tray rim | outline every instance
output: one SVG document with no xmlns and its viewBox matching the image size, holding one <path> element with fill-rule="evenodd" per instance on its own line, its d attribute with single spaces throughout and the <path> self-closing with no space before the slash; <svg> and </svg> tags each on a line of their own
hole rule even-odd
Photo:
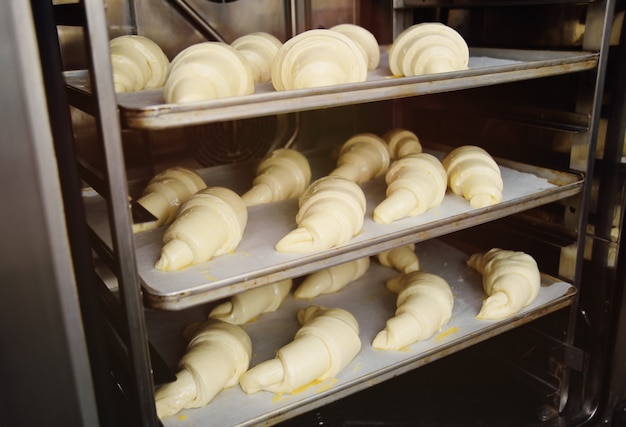
<svg viewBox="0 0 626 427">
<path fill-rule="evenodd" d="M 585 51 L 553 51 L 520 49 L 470 48 L 471 58 L 483 57 L 514 61 L 516 63 L 484 67 L 478 67 L 460 71 L 410 77 L 393 77 L 389 75 L 372 78 L 371 74 L 365 82 L 316 88 L 276 92 L 273 88 L 260 93 L 187 104 L 167 104 L 163 102 L 155 102 L 155 97 L 162 96 L 162 88 L 141 92 L 116 94 L 122 125 L 128 129 L 165 129 L 184 126 L 207 124 L 214 122 L 296 112 L 402 98 L 498 84 L 535 78 L 583 71 L 597 67 L 600 53 Z M 86 70 L 65 71 L 66 82 L 73 92 L 84 95 L 89 92 Z M 376 72 L 386 69 L 386 57 L 389 46 L 381 46 L 381 64 Z"/>
</svg>

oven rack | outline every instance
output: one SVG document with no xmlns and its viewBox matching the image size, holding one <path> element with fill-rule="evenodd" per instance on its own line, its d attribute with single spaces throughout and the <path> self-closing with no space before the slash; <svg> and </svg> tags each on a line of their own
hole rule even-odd
<svg viewBox="0 0 626 427">
<path fill-rule="evenodd" d="M 405 244 L 422 241 L 497 219 L 577 194 L 581 191 L 584 180 L 579 174 L 563 172 L 498 159 L 504 183 L 503 202 L 487 208 L 473 210 L 463 198 L 448 191 L 441 205 L 419 216 L 407 218 L 385 225 L 372 221 L 372 210 L 384 199 L 386 187 L 382 176 L 362 185 L 367 199 L 367 208 L 362 231 L 348 242 L 328 250 L 307 254 L 282 254 L 275 251 L 274 244 L 295 227 L 296 199 L 249 207 L 247 225 L 241 242 L 235 251 L 174 272 L 160 272 L 153 267 L 159 256 L 165 227 L 136 234 L 134 238 L 137 263 L 146 303 L 149 307 L 172 311 L 181 310 L 229 296 L 243 290 L 289 278 L 301 276 L 328 266 L 371 255 Z M 228 165 L 198 170 L 208 186 L 225 186 L 241 194 L 251 185 L 255 168 L 246 163 L 234 166 Z M 88 222 L 105 245 L 110 245 L 106 206 L 101 196 L 92 191 L 84 195 Z M 329 173 L 331 164 L 325 151 L 306 153 L 311 165 L 314 179 Z M 443 152 L 429 151 L 441 159 Z"/>
<path fill-rule="evenodd" d="M 116 94 L 122 125 L 129 129 L 163 129 L 310 110 L 409 97 L 498 84 L 583 71 L 597 67 L 600 54 L 586 51 L 555 51 L 487 48 L 470 48 L 469 69 L 461 71 L 411 77 L 392 77 L 388 67 L 388 46 L 381 46 L 381 62 L 377 69 L 369 72 L 366 82 L 317 88 L 276 92 L 270 83 L 257 84 L 254 94 L 186 104 L 168 104 L 164 102 L 162 89 Z M 65 75 L 73 105 L 84 105 L 89 92 L 89 81 L 86 70 L 66 71 Z"/>
<path fill-rule="evenodd" d="M 212 425 L 250 426 L 255 425 L 271 425 L 321 406 L 485 340 L 571 304 L 576 294 L 575 287 L 542 273 L 542 285 L 537 299 L 529 306 L 511 318 L 498 321 L 483 321 L 475 318 L 484 297 L 480 275 L 464 264 L 470 255 L 438 239 L 417 243 L 416 250 L 422 271 L 440 275 L 449 283 L 455 296 L 451 321 L 431 338 L 398 351 L 385 351 L 373 349 L 370 344 L 377 332 L 384 328 L 385 322 L 395 311 L 395 295 L 385 289 L 384 281 L 398 273 L 391 268 L 383 267 L 373 259 L 366 275 L 334 294 L 320 296 L 312 300 L 296 300 L 291 293 L 276 312 L 261 315 L 254 321 L 242 326 L 252 339 L 252 354 L 251 367 L 265 360 L 273 358 L 277 349 L 291 341 L 299 326 L 296 317 L 297 310 L 312 304 L 330 307 L 341 307 L 351 312 L 359 323 L 362 347 L 355 359 L 334 378 L 306 386 L 291 394 L 277 394 L 263 391 L 248 395 L 238 385 L 223 390 L 204 408 L 186 410 L 162 420 L 165 427 Z M 205 320 L 209 309 L 198 307 L 191 310 L 174 313 L 159 311 L 148 311 L 146 317 L 152 336 L 150 340 L 174 369 L 186 346 L 180 334 L 188 324 Z"/>
</svg>

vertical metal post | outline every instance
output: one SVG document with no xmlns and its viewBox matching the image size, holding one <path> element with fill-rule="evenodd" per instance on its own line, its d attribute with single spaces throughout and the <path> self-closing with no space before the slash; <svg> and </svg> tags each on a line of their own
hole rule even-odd
<svg viewBox="0 0 626 427">
<path fill-rule="evenodd" d="M 132 371 L 135 382 L 138 409 L 143 425 L 158 425 L 154 400 L 154 386 L 140 284 L 137 268 L 134 247 L 126 172 L 122 147 L 121 128 L 111 71 L 108 31 L 106 26 L 104 6 L 102 0 L 84 0 L 86 46 L 88 54 L 92 94 L 96 104 L 96 122 L 104 153 L 109 193 L 107 197 L 113 246 L 117 263 L 117 275 L 120 288 L 120 296 L 127 325 L 128 348 Z"/>
<path fill-rule="evenodd" d="M 0 257 L 2 261 L 0 272 L 0 386 L 3 391 L 0 401 L 0 425 L 64 425 L 97 426 L 99 422 L 81 316 L 72 261 L 64 219 L 63 204 L 48 115 L 46 101 L 30 3 L 19 0 L 3 2 L 3 11 L 0 15 L 0 91 L 3 101 L 0 107 L 0 126 L 3 130 L 0 141 L 0 198 L 4 206 L 0 223 Z"/>
</svg>

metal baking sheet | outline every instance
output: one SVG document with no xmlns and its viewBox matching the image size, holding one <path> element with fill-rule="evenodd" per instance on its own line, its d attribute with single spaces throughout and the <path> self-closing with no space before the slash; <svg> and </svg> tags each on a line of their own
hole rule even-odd
<svg viewBox="0 0 626 427">
<path fill-rule="evenodd" d="M 123 126 L 135 129 L 160 129 L 285 113 L 399 98 L 489 85 L 581 71 L 597 67 L 598 53 L 571 51 L 546 51 L 470 48 L 469 70 L 412 77 L 392 77 L 387 64 L 389 46 L 381 46 L 381 63 L 377 69 L 369 72 L 366 82 L 318 88 L 276 92 L 270 83 L 257 84 L 254 94 L 187 104 L 165 104 L 162 89 L 117 94 Z M 84 71 L 66 72 L 66 79 L 70 87 L 79 92 L 89 92 L 89 84 Z"/>
<path fill-rule="evenodd" d="M 385 351 L 372 349 L 371 344 L 376 334 L 384 328 L 386 320 L 395 312 L 395 295 L 385 289 L 384 282 L 398 273 L 393 269 L 381 266 L 373 259 L 367 275 L 334 294 L 321 296 L 311 300 L 297 300 L 290 294 L 278 311 L 262 315 L 253 322 L 243 326 L 251 338 L 253 347 L 251 366 L 274 357 L 277 349 L 291 341 L 299 326 L 296 317 L 297 310 L 311 304 L 343 308 L 351 312 L 359 323 L 362 348 L 354 360 L 334 378 L 307 386 L 292 394 L 277 394 L 263 391 L 249 395 L 236 386 L 223 390 L 206 407 L 185 411 L 162 421 L 167 427 L 222 425 L 236 426 L 271 425 L 371 386 L 477 343 L 571 304 L 576 294 L 574 286 L 542 274 L 542 285 L 537 298 L 532 304 L 513 317 L 498 321 L 477 320 L 475 316 L 480 308 L 484 297 L 480 275 L 464 263 L 470 255 L 436 239 L 418 243 L 416 249 L 422 271 L 440 275 L 450 284 L 454 297 L 454 306 L 451 321 L 431 338 L 414 344 L 400 351 Z M 180 334 L 186 324 L 204 320 L 208 310 L 195 310 L 180 313 L 148 312 L 149 328 L 153 334 L 152 342 L 173 368 L 184 351 Z"/>
<path fill-rule="evenodd" d="M 367 208 L 362 231 L 349 241 L 329 250 L 306 254 L 289 254 L 276 252 L 274 246 L 283 236 L 296 227 L 297 199 L 249 207 L 247 225 L 241 242 L 235 251 L 174 272 L 157 271 L 154 266 L 160 255 L 164 227 L 135 235 L 137 262 L 147 304 L 152 307 L 167 310 L 178 310 L 222 298 L 245 289 L 312 272 L 321 268 L 376 253 L 398 245 L 425 240 L 489 221 L 578 193 L 583 181 L 576 175 L 551 171 L 499 160 L 504 184 L 503 201 L 495 206 L 474 210 L 465 199 L 448 192 L 441 205 L 419 216 L 405 218 L 390 224 L 377 224 L 372 219 L 372 211 L 385 197 L 385 184 L 382 177 L 362 185 L 367 199 Z M 242 189 L 241 184 L 238 189 L 233 183 L 241 180 L 230 174 L 237 171 L 224 168 L 220 177 L 212 170 L 211 177 L 204 177 L 209 185 L 221 185 L 225 183 L 236 191 Z"/>
</svg>

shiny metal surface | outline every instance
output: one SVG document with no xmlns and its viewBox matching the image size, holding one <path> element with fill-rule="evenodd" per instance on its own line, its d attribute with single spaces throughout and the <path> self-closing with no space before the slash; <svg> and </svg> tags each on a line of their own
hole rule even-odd
<svg viewBox="0 0 626 427">
<path fill-rule="evenodd" d="M 131 219 L 126 172 L 124 164 L 118 111 L 115 105 L 115 95 L 111 73 L 111 62 L 104 10 L 102 2 L 97 0 L 84 0 L 85 32 L 88 39 L 89 51 L 90 77 L 93 88 L 93 108 L 100 139 L 106 170 L 103 174 L 106 181 L 106 191 L 103 195 L 107 200 L 109 217 L 111 224 L 110 232 L 115 266 L 114 270 L 118 278 L 122 308 L 126 322 L 126 341 L 131 372 L 133 376 L 135 397 L 140 418 L 145 425 L 156 425 L 158 421 L 154 404 L 154 388 L 145 321 L 143 314 L 143 301 L 137 274 L 137 267 L 132 237 Z"/>
<path fill-rule="evenodd" d="M 130 128 L 141 129 L 159 129 L 297 111 L 353 104 L 372 101 L 393 99 L 528 79 L 592 69 L 597 65 L 597 54 L 589 52 L 554 52 L 538 51 L 473 49 L 468 70 L 438 75 L 392 78 L 385 64 L 386 51 L 383 47 L 381 64 L 377 70 L 370 72 L 366 82 L 322 88 L 276 92 L 270 84 L 257 85 L 257 93 L 248 96 L 219 99 L 191 105 L 164 104 L 162 90 L 156 90 L 123 94 L 118 94 L 117 99 L 125 125 Z M 88 83 L 81 72 L 67 73 L 68 82 L 76 92 L 76 96 L 89 91 Z"/>
<path fill-rule="evenodd" d="M 206 406 L 195 410 L 183 410 L 180 414 L 163 419 L 165 427 L 222 425 L 237 426 L 271 425 L 354 393 L 411 370 L 452 354 L 571 304 L 576 292 L 572 285 L 542 274 L 542 285 L 537 299 L 528 307 L 512 317 L 498 321 L 479 321 L 475 316 L 482 303 L 483 293 L 480 275 L 468 269 L 465 263 L 469 254 L 433 238 L 415 246 L 422 270 L 440 275 L 449 283 L 454 295 L 454 304 L 451 321 L 431 338 L 411 345 L 399 351 L 374 350 L 371 344 L 377 332 L 384 328 L 385 322 L 395 311 L 396 295 L 386 290 L 383 282 L 398 273 L 394 270 L 384 267 L 373 260 L 366 275 L 333 294 L 319 296 L 312 300 L 297 300 L 290 295 L 277 311 L 263 315 L 243 327 L 251 337 L 253 348 L 252 366 L 275 356 L 277 349 L 291 341 L 298 327 L 296 311 L 313 303 L 329 307 L 341 307 L 351 312 L 359 323 L 359 335 L 361 339 L 361 350 L 352 362 L 333 378 L 311 384 L 293 393 L 278 394 L 262 391 L 248 395 L 238 386 L 225 389 Z M 177 335 L 187 325 L 205 318 L 204 309 L 177 313 L 155 313 L 150 324 L 161 333 L 155 333 L 155 346 L 162 349 L 171 364 L 175 365 L 184 351 L 184 346 L 171 344 L 181 342 Z M 237 410 L 245 405 L 246 411 Z"/>
<path fill-rule="evenodd" d="M 0 140 L 0 198 L 6 207 L 0 216 L 0 255 L 1 259 L 0 280 L 2 295 L 0 302 L 0 376 L 2 400 L 0 404 L 0 423 L 4 425 L 98 425 L 98 415 L 71 254 L 63 208 L 63 202 L 52 137 L 37 43 L 30 3 L 18 0 L 3 2 L 3 10 L 0 14 L 0 90 L 4 101 L 0 109 L 0 126 L 3 130 Z M 35 396 L 47 396 L 43 400 Z"/>
<path fill-rule="evenodd" d="M 222 100 L 193 108 L 163 105 L 157 90 L 140 99 L 124 95 L 111 102 L 121 107 L 124 125 L 132 129 L 166 130 L 182 126 L 280 113 L 294 112 L 408 97 L 436 92 L 450 91 L 576 73 L 580 83 L 570 87 L 579 96 L 574 114 L 589 118 L 589 128 L 577 128 L 571 156 L 573 170 L 585 173 L 591 173 L 598 96 L 601 90 L 606 33 L 612 8 L 612 1 L 581 2 L 559 1 L 542 2 L 513 0 L 506 4 L 526 5 L 563 4 L 564 9 L 555 8 L 556 15 L 565 10 L 565 20 L 555 20 L 552 14 L 542 15 L 541 30 L 530 29 L 532 37 L 525 38 L 523 32 L 510 29 L 498 17 L 515 15 L 515 11 L 491 8 L 479 26 L 478 39 L 484 43 L 523 44 L 560 43 L 574 48 L 575 54 L 568 53 L 553 63 L 498 71 L 494 73 L 461 74 L 436 82 L 418 79 L 407 84 L 367 82 L 365 88 L 336 89 L 277 95 L 268 91 L 242 100 Z M 480 214 L 443 219 L 436 227 L 411 227 L 380 239 L 337 250 L 327 259 L 335 263 L 412 241 L 423 241 L 467 227 L 472 227 L 528 209 L 558 201 L 566 204 L 567 227 L 582 240 L 564 251 L 561 268 L 564 276 L 572 278 L 573 288 L 579 288 L 587 204 L 591 183 L 587 176 L 575 175 L 557 190 L 528 196 Z M 245 277 L 235 268 L 228 269 L 227 278 L 219 281 L 218 291 L 204 288 L 207 282 L 179 283 L 181 287 L 172 294 L 150 291 L 151 305 L 166 310 L 177 310 L 227 296 L 247 288 L 283 278 L 307 273 L 321 267 L 325 256 L 283 266 L 277 263 L 266 269 L 260 269 Z M 460 345 L 449 349 L 442 346 L 429 356 L 417 359 L 404 366 L 391 365 L 376 371 L 374 376 L 356 384 L 343 385 L 329 394 L 322 392 L 288 407 L 288 412 L 275 413 L 272 408 L 257 417 L 248 414 L 242 423 L 272 422 L 292 416 L 307 408 L 312 408 L 416 367 L 488 338 L 505 329 L 483 330 L 477 335 L 465 338 Z M 163 44 L 170 57 L 199 36 L 189 23 L 179 22 L 180 14 L 166 3 L 149 4 L 137 2 L 133 10 L 137 21 L 117 28 L 110 26 L 108 30 L 131 29 L 152 37 Z M 330 3 L 310 0 L 293 0 L 282 4 L 293 13 L 285 31 L 297 31 L 314 23 L 315 4 L 330 8 Z M 563 299 L 552 300 L 548 305 L 532 313 L 533 319 L 573 303 L 566 342 L 571 345 L 576 317 L 576 300 L 572 291 Z M 436 6 L 428 0 L 420 4 L 435 9 L 431 17 L 454 20 L 462 26 L 468 24 L 473 15 L 465 12 L 446 15 L 445 8 L 451 2 L 438 2 Z M 393 26 L 395 33 L 415 20 L 414 12 L 404 6 L 419 6 L 413 2 L 395 2 L 397 7 Z M 553 372 L 562 383 L 557 397 L 559 409 L 570 399 L 569 369 L 556 363 Z M 226 10 L 237 6 L 219 6 L 209 12 L 210 22 L 216 27 L 233 18 Z M 155 244 L 148 238 L 140 236 L 135 240 L 138 246 Z M 506 325 L 513 328 L 529 320 L 524 318 Z M 575 18 L 581 11 L 586 12 L 584 24 Z M 238 25 L 234 22 L 220 30 L 225 33 Z M 73 85 L 78 100 L 84 88 Z M 176 38 L 163 28 L 176 28 Z M 138 265 L 147 268 L 151 265 L 141 258 Z M 531 28 L 523 20 L 519 25 L 526 29 Z M 154 258 L 155 249 L 151 247 L 149 257 Z M 544 56 L 540 61 L 556 59 Z M 552 27 L 558 27 L 559 31 L 550 31 Z M 183 296 L 176 294 L 182 289 Z M 325 17 L 320 22 L 329 22 Z M 515 143 L 524 143 L 520 138 Z"/>
<path fill-rule="evenodd" d="M 405 219 L 386 226 L 374 223 L 371 217 L 372 209 L 384 198 L 385 186 L 382 178 L 363 185 L 368 205 L 364 225 L 359 235 L 342 245 L 329 250 L 308 254 L 279 254 L 274 249 L 274 244 L 293 227 L 297 204 L 295 199 L 250 208 L 248 222 L 243 239 L 235 252 L 179 271 L 161 272 L 154 270 L 154 264 L 159 256 L 164 228 L 135 235 L 139 273 L 143 282 L 146 303 L 154 308 L 166 310 L 180 310 L 229 296 L 242 290 L 309 273 L 323 267 L 374 254 L 407 243 L 421 241 L 480 224 L 549 202 L 562 199 L 580 192 L 583 182 L 579 176 L 500 160 L 506 191 L 503 202 L 484 210 L 474 210 L 460 197 L 448 194 L 441 206 L 417 217 Z M 253 180 L 251 165 L 239 165 L 204 169 L 199 172 L 207 182 L 228 187 L 241 194 Z M 100 199 L 96 197 L 85 197 L 86 207 L 93 227 L 106 243 L 107 225 L 104 219 L 105 213 Z M 325 153 L 308 154 L 314 177 L 324 176 L 333 166 Z"/>
</svg>

